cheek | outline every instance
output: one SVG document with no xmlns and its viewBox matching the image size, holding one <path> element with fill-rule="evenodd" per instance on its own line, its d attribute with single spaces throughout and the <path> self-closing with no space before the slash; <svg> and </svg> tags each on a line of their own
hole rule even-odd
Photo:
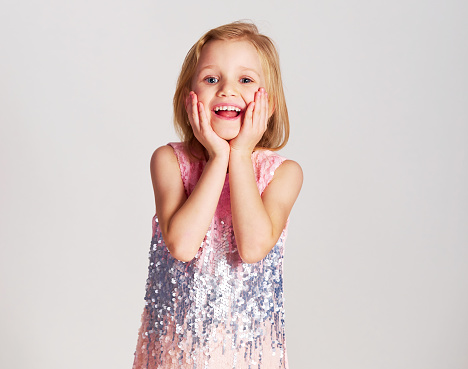
<svg viewBox="0 0 468 369">
<path fill-rule="evenodd" d="M 205 89 L 199 87 L 195 87 L 193 90 L 197 96 L 199 101 L 201 101 L 204 103 L 206 103 L 209 98 L 209 92 Z"/>
<path fill-rule="evenodd" d="M 256 85 L 256 86 L 249 89 L 248 94 L 248 101 L 249 103 L 255 100 L 255 94 L 260 90 L 258 89 L 262 87 L 266 89 L 266 87 L 264 85 L 260 84 L 261 85 Z"/>
<path fill-rule="evenodd" d="M 244 101 L 248 104 L 255 100 L 255 94 L 257 90 L 256 89 L 252 89 L 244 94 Z"/>
<path fill-rule="evenodd" d="M 192 83 L 190 87 L 191 90 L 189 90 L 195 92 L 198 96 L 202 91 L 202 87 L 199 83 L 195 82 L 192 82 Z"/>
</svg>

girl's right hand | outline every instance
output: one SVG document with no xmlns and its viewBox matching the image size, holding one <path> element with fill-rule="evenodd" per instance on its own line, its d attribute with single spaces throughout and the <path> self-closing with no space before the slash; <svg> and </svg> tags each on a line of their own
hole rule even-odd
<svg viewBox="0 0 468 369">
<path fill-rule="evenodd" d="M 228 142 L 217 135 L 213 130 L 209 122 L 203 103 L 198 101 L 197 95 L 192 90 L 186 100 L 186 109 L 191 126 L 195 136 L 199 142 L 203 145 L 208 152 L 210 158 L 213 158 L 217 156 L 222 156 L 229 157 L 230 150 L 230 146 Z"/>
</svg>

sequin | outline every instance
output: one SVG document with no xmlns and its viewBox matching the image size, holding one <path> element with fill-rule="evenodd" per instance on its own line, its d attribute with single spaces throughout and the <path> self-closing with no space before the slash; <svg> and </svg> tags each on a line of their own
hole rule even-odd
<svg viewBox="0 0 468 369">
<path fill-rule="evenodd" d="M 221 369 L 225 368 L 242 369 L 288 369 L 285 341 L 283 281 L 283 262 L 284 244 L 287 232 L 287 223 L 275 246 L 263 260 L 254 264 L 244 264 L 238 254 L 232 225 L 228 176 L 226 181 L 211 225 L 195 258 L 187 263 L 174 259 L 165 246 L 160 230 L 157 215 L 153 219 L 153 236 L 150 248 L 145 302 L 135 355 L 133 369 L 203 369 Z M 272 151 L 262 150 L 253 153 L 252 160 L 260 193 L 266 188 L 276 169 L 285 159 Z M 205 162 L 190 162 L 181 143 L 171 143 L 177 156 L 186 193 L 190 195 L 203 170 Z"/>
</svg>

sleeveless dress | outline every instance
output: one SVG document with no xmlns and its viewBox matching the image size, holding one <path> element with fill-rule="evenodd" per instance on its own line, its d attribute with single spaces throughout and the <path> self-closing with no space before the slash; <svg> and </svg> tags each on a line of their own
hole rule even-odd
<svg viewBox="0 0 468 369">
<path fill-rule="evenodd" d="M 253 264 L 244 263 L 238 253 L 231 219 L 229 181 L 227 174 L 218 205 L 208 231 L 194 259 L 189 262 L 179 261 L 171 256 L 164 243 L 156 214 L 153 219 L 153 235 L 150 248 L 145 300 L 134 358 L 133 369 L 222 369 L 226 368 L 241 369 L 288 369 L 285 339 L 283 282 L 283 254 L 289 218 L 277 243 L 263 260 Z M 276 168 L 286 159 L 269 150 L 253 151 L 252 160 L 258 189 L 261 195 L 271 180 Z M 205 166 L 205 161 L 190 161 L 183 143 L 170 143 L 177 157 L 186 194 L 190 196 Z"/>
</svg>

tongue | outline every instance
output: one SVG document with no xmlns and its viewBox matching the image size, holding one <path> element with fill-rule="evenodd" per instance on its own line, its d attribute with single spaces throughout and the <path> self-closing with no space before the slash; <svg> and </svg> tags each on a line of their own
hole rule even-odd
<svg viewBox="0 0 468 369">
<path fill-rule="evenodd" d="M 218 111 L 217 114 L 223 117 L 229 118 L 233 118 L 237 116 L 238 114 L 238 112 L 234 111 L 220 110 L 222 111 Z"/>
</svg>

